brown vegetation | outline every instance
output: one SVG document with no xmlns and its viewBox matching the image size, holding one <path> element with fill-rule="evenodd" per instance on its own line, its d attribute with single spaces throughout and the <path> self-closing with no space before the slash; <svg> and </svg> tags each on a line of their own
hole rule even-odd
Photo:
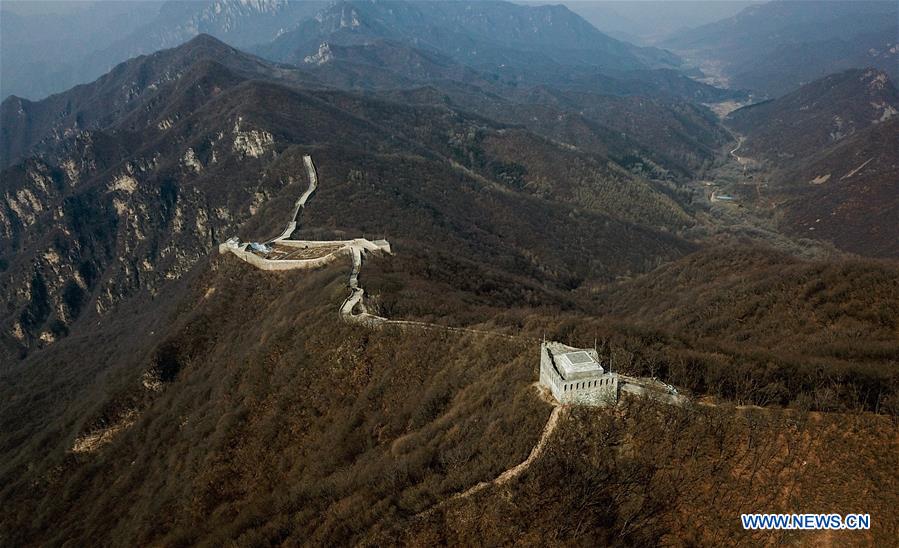
<svg viewBox="0 0 899 548">
<path fill-rule="evenodd" d="M 810 83 L 784 97 L 738 110 L 728 117 L 728 124 L 747 137 L 738 152 L 745 163 L 765 165 L 765 170 L 741 177 L 764 186 L 767 201 L 774 203 L 784 231 L 799 237 L 830 241 L 842 250 L 872 257 L 899 258 L 899 195 L 896 191 L 899 169 L 896 162 L 899 146 L 899 120 L 895 115 L 899 106 L 899 93 L 885 73 L 872 69 L 858 69 L 835 74 Z M 760 188 L 744 198 L 762 201 Z"/>
<path fill-rule="evenodd" d="M 558 545 L 722 545 L 755 546 L 762 544 L 842 545 L 890 545 L 899 529 L 895 506 L 899 504 L 897 479 L 891 470 L 899 466 L 896 424 L 882 417 L 860 415 L 796 414 L 787 412 L 702 408 L 681 409 L 641 400 L 629 400 L 616 410 L 576 409 L 561 427 L 548 452 L 517 481 L 479 493 L 470 498 L 452 502 L 421 518 L 369 538 L 375 545 L 397 536 L 409 545 L 519 544 L 533 546 Z M 859 512 L 871 513 L 872 530 L 845 532 L 747 532 L 741 528 L 740 513 Z"/>
<path fill-rule="evenodd" d="M 366 272 L 368 286 L 383 311 L 392 317 L 433 319 L 444 318 L 473 324 L 485 322 L 501 330 L 590 346 L 595 339 L 610 343 L 616 367 L 631 374 L 655 376 L 699 394 L 707 394 L 742 403 L 762 405 L 790 405 L 826 411 L 862 409 L 891 414 L 899 413 L 899 325 L 899 274 L 894 263 L 852 260 L 839 263 L 804 261 L 764 249 L 728 247 L 697 252 L 635 279 L 606 285 L 585 285 L 576 292 L 547 292 L 493 282 L 488 271 L 474 267 L 458 278 L 443 270 L 453 263 L 433 261 L 423 264 L 397 258 L 369 262 Z M 467 303 L 463 310 L 454 301 Z"/>
<path fill-rule="evenodd" d="M 426 104 L 296 87 L 296 76 L 204 38 L 182 50 L 138 60 L 68 97 L 93 130 L 53 143 L 40 135 L 69 127 L 79 112 L 52 125 L 67 97 L 30 107 L 41 123 L 4 153 L 2 161 L 47 148 L 47 154 L 3 171 L 5 236 L 0 242 L 0 291 L 9 301 L 0 321 L 0 357 L 21 357 L 0 363 L 0 544 L 392 544 L 478 543 L 705 544 L 834 540 L 811 536 L 747 535 L 736 527 L 742 511 L 869 511 L 877 527 L 849 539 L 875 543 L 896 537 L 896 422 L 899 411 L 899 270 L 894 262 L 847 259 L 808 262 L 739 241 L 689 241 L 706 227 L 694 223 L 690 192 L 676 182 L 711 163 L 724 130 L 701 108 L 653 100 L 649 117 L 636 116 L 642 101 L 534 89 L 517 97 L 525 104 L 487 103 L 473 114 L 425 89 Z M 437 505 L 519 463 L 530 453 L 551 410 L 530 388 L 537 375 L 537 339 L 543 336 L 578 346 L 597 344 L 615 371 L 661 378 L 713 407 L 659 407 L 639 400 L 603 410 L 574 409 L 531 468 L 499 488 L 484 488 L 465 502 Z M 361 275 L 369 309 L 378 315 L 522 335 L 514 338 L 436 329 L 366 329 L 341 323 L 336 307 L 348 294 L 343 260 L 317 271 L 262 273 L 230 256 L 208 255 L 222 239 L 266 240 L 280 233 L 297 196 L 306 188 L 303 154 L 314 155 L 320 181 L 293 237 L 314 239 L 389 238 L 395 256 L 368 257 Z M 183 75 L 139 93 L 104 116 L 100 106 L 133 75 L 160 76 L 166 60 Z M 800 219 L 840 201 L 822 193 Z M 735 410 L 729 404 L 768 406 L 763 412 Z M 658 118 L 677 129 L 663 132 L 651 122 Z M 592 104 L 590 116 L 571 114 Z M 896 131 L 887 123 L 868 131 Z M 480 117 L 495 112 L 503 123 Z M 605 113 L 615 103 L 627 111 Z"/>
<path fill-rule="evenodd" d="M 119 362 L 104 379 L 99 399 L 94 384 L 21 367 L 5 386 L 25 387 L 41 381 L 59 401 L 31 402 L 21 415 L 11 408 L 25 403 L 4 393 L 2 450 L 16 455 L 2 466 L 4 508 L 0 528 L 6 542 L 31 545 L 71 540 L 117 544 L 235 542 L 242 544 L 308 542 L 317 544 L 556 543 L 626 544 L 752 542 L 799 538 L 791 535 L 750 535 L 739 530 L 739 513 L 750 511 L 870 511 L 875 528 L 845 539 L 875 543 L 894 534 L 896 424 L 884 416 L 811 414 L 804 411 L 742 411 L 729 407 L 674 407 L 627 399 L 620 409 L 576 409 L 566 414 L 540 457 L 516 479 L 441 506 L 436 504 L 518 464 L 530 453 L 551 410 L 532 390 L 537 361 L 534 344 L 496 337 L 435 331 L 361 329 L 340 323 L 334 307 L 345 294 L 345 265 L 310 272 L 264 273 L 224 255 L 198 271 L 169 306 L 170 316 L 147 337 L 121 336 Z M 580 341 L 598 331 L 611 341 L 616 363 L 634 368 L 664 367 L 661 355 L 678 356 L 673 339 L 655 339 L 567 312 L 561 318 L 536 315 L 529 330 L 552 321 L 554 338 Z M 137 417 L 91 453 L 71 453 L 74 437 L 105 421 L 114 422 L 124 409 L 137 409 Z M 70 337 L 42 352 L 42 360 L 77 359 L 123 323 L 120 318 L 86 338 Z M 141 385 L 149 368 L 163 386 L 150 392 Z M 130 325 L 149 328 L 138 315 Z M 639 343 L 643 353 L 627 349 Z"/>
<path fill-rule="evenodd" d="M 140 383 L 143 368 L 163 362 L 169 383 L 141 406 L 138 418 L 106 445 L 89 454 L 70 454 L 72 439 L 104 410 L 50 405 L 57 427 L 20 445 L 2 469 L 4 509 L 1 528 L 4 543 L 31 544 L 71 541 L 123 544 L 174 543 L 235 539 L 240 543 L 269 543 L 299 537 L 318 544 L 350 543 L 375 524 L 415 514 L 455 492 L 495 476 L 526 457 L 551 411 L 531 390 L 535 368 L 532 347 L 499 338 L 429 332 L 369 331 L 340 324 L 334 309 L 344 294 L 344 271 L 337 267 L 309 273 L 266 274 L 225 256 L 212 264 L 213 270 L 198 279 L 153 348 L 120 346 L 121 352 L 149 359 L 129 359 L 109 387 L 105 409 L 132 401 L 131 392 Z M 9 405 L 22 405 L 14 398 L 4 405 L 4 425 L 4 453 L 15 439 L 38 427 L 41 418 L 18 415 Z M 77 360 L 75 339 L 66 339 L 50 349 Z M 92 387 L 78 383 L 65 400 L 80 403 Z M 15 385 L 26 386 L 26 368 L 18 371 Z M 120 516 L 110 527 L 108 515 Z M 59 390 L 55 380 L 47 388 Z"/>
</svg>

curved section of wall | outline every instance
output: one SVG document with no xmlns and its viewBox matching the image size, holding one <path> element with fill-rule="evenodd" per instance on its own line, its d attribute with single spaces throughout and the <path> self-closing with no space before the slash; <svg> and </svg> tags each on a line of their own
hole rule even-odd
<svg viewBox="0 0 899 548">
<path fill-rule="evenodd" d="M 286 260 L 271 260 L 265 259 L 253 253 L 234 247 L 223 244 L 219 248 L 221 252 L 229 251 L 244 261 L 262 270 L 271 271 L 277 271 L 301 269 L 315 269 L 329 264 L 338 258 L 338 256 L 347 254 L 348 248 L 343 248 L 322 257 L 310 259 Z"/>
</svg>

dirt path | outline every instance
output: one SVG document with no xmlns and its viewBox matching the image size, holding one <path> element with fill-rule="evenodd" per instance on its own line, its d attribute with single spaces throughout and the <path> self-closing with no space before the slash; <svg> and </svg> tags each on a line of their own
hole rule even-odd
<svg viewBox="0 0 899 548">
<path fill-rule="evenodd" d="M 453 496 L 449 500 L 458 500 L 466 498 L 482 490 L 492 486 L 499 486 L 505 484 L 519 476 L 531 466 L 543 453 L 549 440 L 555 431 L 559 423 L 560 418 L 567 408 L 563 406 L 556 404 L 543 430 L 540 438 L 526 459 L 517 465 L 505 471 L 491 481 L 485 482 L 481 482 L 463 492 Z"/>
<path fill-rule="evenodd" d="M 539 386 L 539 382 L 532 384 L 538 392 L 538 397 L 554 407 L 543 429 L 540 437 L 526 459 L 520 463 L 504 471 L 492 480 L 481 482 L 464 491 L 442 500 L 431 507 L 417 514 L 416 518 L 424 518 L 452 501 L 462 500 L 492 486 L 501 486 L 518 477 L 530 467 L 545 452 L 548 442 L 556 430 L 568 408 L 559 404 L 546 390 Z"/>
<path fill-rule="evenodd" d="M 841 177 L 841 181 L 845 179 L 849 178 L 853 176 L 864 168 L 870 162 L 875 159 L 872 157 L 867 160 L 859 166 L 851 171 L 845 175 Z"/>
</svg>

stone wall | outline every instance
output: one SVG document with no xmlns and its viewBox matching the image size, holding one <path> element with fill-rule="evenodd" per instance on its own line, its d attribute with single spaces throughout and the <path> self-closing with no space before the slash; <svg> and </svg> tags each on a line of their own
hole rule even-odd
<svg viewBox="0 0 899 548">
<path fill-rule="evenodd" d="M 234 254 L 242 260 L 262 270 L 269 271 L 294 270 L 297 269 L 315 269 L 329 264 L 339 257 L 349 255 L 351 252 L 350 248 L 343 248 L 322 257 L 310 259 L 288 260 L 271 260 L 265 259 L 253 253 L 222 243 L 219 247 L 220 254 L 228 251 Z"/>
<path fill-rule="evenodd" d="M 587 379 L 567 382 L 563 379 L 555 366 L 553 357 L 546 345 L 542 343 L 541 348 L 540 373 L 540 384 L 548 388 L 559 403 L 566 404 L 602 405 L 618 402 L 619 380 L 616 374 L 608 373 L 593 379 Z"/>
<path fill-rule="evenodd" d="M 603 405 L 617 402 L 618 398 L 618 380 L 616 375 L 612 374 L 607 374 L 597 379 L 582 381 L 570 382 L 563 386 L 561 403 L 565 403 L 591 405 Z"/>
<path fill-rule="evenodd" d="M 650 379 L 640 379 L 627 377 L 621 385 L 622 392 L 642 397 L 647 397 L 667 404 L 680 406 L 686 404 L 690 399 L 680 394 L 667 392 L 660 389 L 659 386 Z"/>
<path fill-rule="evenodd" d="M 344 246 L 355 246 L 371 252 L 377 251 L 381 251 L 389 253 L 391 252 L 389 243 L 381 241 L 373 241 L 362 238 L 357 238 L 350 240 L 277 240 L 278 245 L 290 247 L 321 247 L 337 245 Z"/>
</svg>

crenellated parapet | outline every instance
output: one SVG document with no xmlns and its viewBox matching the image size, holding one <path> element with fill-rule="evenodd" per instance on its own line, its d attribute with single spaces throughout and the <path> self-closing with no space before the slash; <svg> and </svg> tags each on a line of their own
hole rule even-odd
<svg viewBox="0 0 899 548">
<path fill-rule="evenodd" d="M 600 357 L 595 349 L 580 349 L 554 342 L 548 342 L 544 340 L 541 344 L 540 375 L 540 384 L 549 389 L 557 401 L 564 404 L 601 405 L 617 402 L 619 390 L 619 377 L 601 365 Z"/>
</svg>

